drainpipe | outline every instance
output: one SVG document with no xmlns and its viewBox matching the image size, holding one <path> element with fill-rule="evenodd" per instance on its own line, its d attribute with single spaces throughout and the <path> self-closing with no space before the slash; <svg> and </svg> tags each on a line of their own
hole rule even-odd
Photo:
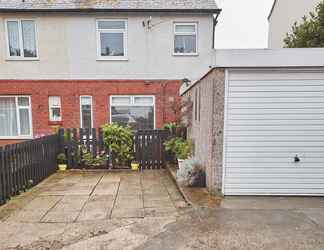
<svg viewBox="0 0 324 250">
<path fill-rule="evenodd" d="M 218 12 L 214 14 L 213 19 L 213 35 L 212 40 L 213 38 L 212 44 L 212 48 L 215 49 L 215 32 L 216 26 L 218 22 L 218 18 L 222 10 L 220 8 Z"/>
</svg>

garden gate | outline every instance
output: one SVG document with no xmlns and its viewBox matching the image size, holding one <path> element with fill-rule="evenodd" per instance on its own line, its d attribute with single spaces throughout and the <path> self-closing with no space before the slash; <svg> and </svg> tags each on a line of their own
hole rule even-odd
<svg viewBox="0 0 324 250">
<path fill-rule="evenodd" d="M 80 159 L 81 159 L 84 152 L 88 152 L 92 154 L 94 158 L 103 155 L 108 155 L 109 157 L 106 165 L 100 167 L 105 168 L 116 168 L 116 166 L 112 166 L 112 155 L 108 147 L 104 143 L 103 128 L 81 129 L 60 129 L 59 133 L 64 142 L 64 146 L 70 168 L 84 168 L 85 166 Z M 163 144 L 169 136 L 169 132 L 166 130 L 139 130 L 134 132 L 134 154 L 135 160 L 139 162 L 142 169 L 159 169 L 165 167 L 166 152 L 165 152 Z"/>
</svg>

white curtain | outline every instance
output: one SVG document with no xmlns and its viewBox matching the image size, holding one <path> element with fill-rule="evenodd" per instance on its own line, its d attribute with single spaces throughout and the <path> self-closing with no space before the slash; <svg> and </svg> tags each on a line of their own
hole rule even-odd
<svg viewBox="0 0 324 250">
<path fill-rule="evenodd" d="M 8 32 L 9 48 L 10 52 L 10 56 L 20 56 L 21 54 L 19 43 L 19 33 L 18 22 L 16 21 L 8 21 L 7 26 Z"/>
<path fill-rule="evenodd" d="M 15 97 L 0 97 L 0 136 L 18 136 L 17 122 L 16 107 Z"/>
<path fill-rule="evenodd" d="M 26 20 L 21 22 L 22 28 L 22 32 L 24 55 L 26 57 L 37 57 L 36 49 L 35 30 L 35 26 L 34 21 L 28 21 Z"/>
</svg>

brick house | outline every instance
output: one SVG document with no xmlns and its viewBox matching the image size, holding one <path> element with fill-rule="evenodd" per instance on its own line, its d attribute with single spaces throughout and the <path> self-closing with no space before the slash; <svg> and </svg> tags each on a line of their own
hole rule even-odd
<svg viewBox="0 0 324 250">
<path fill-rule="evenodd" d="M 214 29 L 217 15 L 220 11 L 213 0 L 184 0 L 160 1 L 126 0 L 113 1 L 107 0 L 96 1 L 56 0 L 51 1 L 41 0 L 0 0 L 0 145 L 20 140 L 28 139 L 52 132 L 56 127 L 81 127 L 85 128 L 96 127 L 109 122 L 117 122 L 130 125 L 138 129 L 147 129 L 159 128 L 165 123 L 178 119 L 175 111 L 180 103 L 179 88 L 184 77 L 194 81 L 207 72 L 213 60 Z"/>
</svg>

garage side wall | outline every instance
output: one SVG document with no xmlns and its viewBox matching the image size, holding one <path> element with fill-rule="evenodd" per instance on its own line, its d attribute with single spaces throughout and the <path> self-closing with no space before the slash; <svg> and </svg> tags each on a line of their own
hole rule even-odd
<svg viewBox="0 0 324 250">
<path fill-rule="evenodd" d="M 225 69 L 214 69 L 182 96 L 183 103 L 191 103 L 191 109 L 184 110 L 183 121 L 188 125 L 188 137 L 193 140 L 195 147 L 194 157 L 203 164 L 206 169 L 207 181 L 208 190 L 212 193 L 220 193 L 222 184 L 223 139 L 224 119 L 224 103 Z"/>
</svg>

